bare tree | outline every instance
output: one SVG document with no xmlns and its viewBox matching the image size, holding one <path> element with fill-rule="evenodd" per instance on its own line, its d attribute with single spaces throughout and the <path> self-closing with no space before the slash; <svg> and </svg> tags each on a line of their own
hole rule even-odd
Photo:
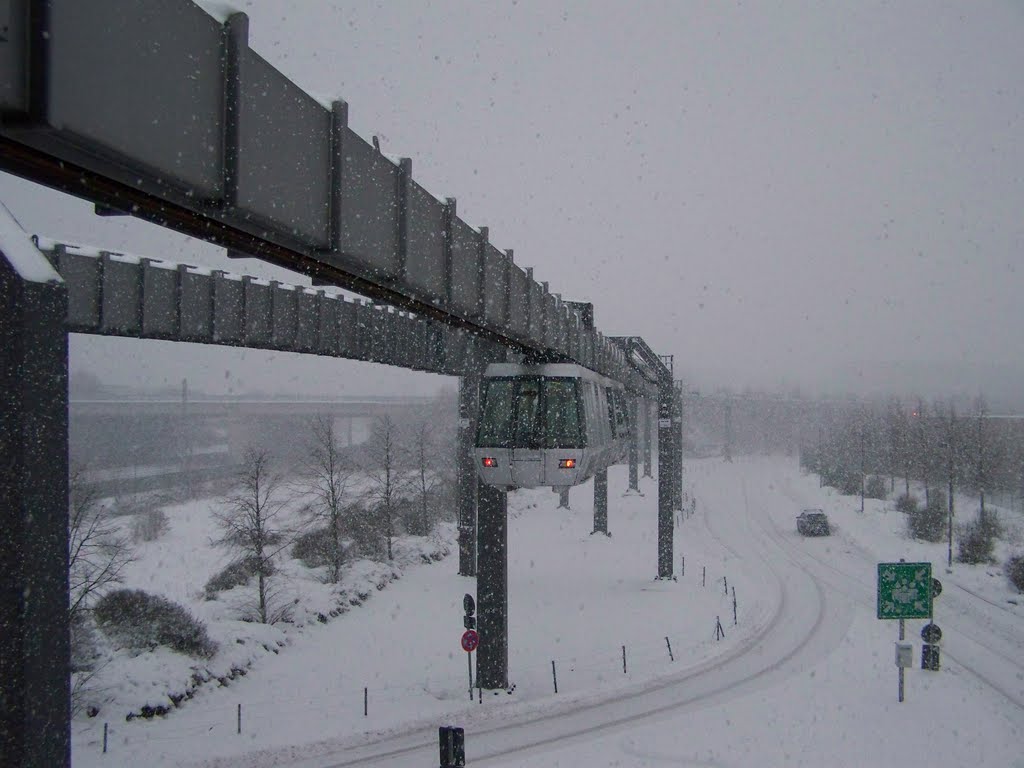
<svg viewBox="0 0 1024 768">
<path fill-rule="evenodd" d="M 440 481 L 439 474 L 439 449 L 431 420 L 424 417 L 412 427 L 410 437 L 410 455 L 415 473 L 415 488 L 417 499 L 414 512 L 409 515 L 406 522 L 408 532 L 417 535 L 428 535 L 432 530 L 436 516 L 430 509 L 430 496 Z"/>
<path fill-rule="evenodd" d="M 307 468 L 310 478 L 310 485 L 315 496 L 312 512 L 313 520 L 324 523 L 327 529 L 327 550 L 325 554 L 330 566 L 330 582 L 337 583 L 340 579 L 344 552 L 342 534 L 348 487 L 351 479 L 351 470 L 343 463 L 334 428 L 333 417 L 320 415 L 312 421 Z"/>
<path fill-rule="evenodd" d="M 111 517 L 109 509 L 101 505 L 96 491 L 84 484 L 82 468 L 74 468 L 69 477 L 69 618 L 73 625 L 88 608 L 92 597 L 109 585 L 121 582 L 123 569 L 133 560 L 130 540 Z"/>
<path fill-rule="evenodd" d="M 214 543 L 236 551 L 251 565 L 251 570 L 258 580 L 257 615 L 260 623 L 273 623 L 281 617 L 269 608 L 268 580 L 274 571 L 274 557 L 291 542 L 290 532 L 283 526 L 286 501 L 281 498 L 283 490 L 282 478 L 272 472 L 269 452 L 261 448 L 249 447 L 245 452 L 237 490 L 226 498 L 222 509 L 212 514 L 224 535 Z"/>
<path fill-rule="evenodd" d="M 399 470 L 401 449 L 399 428 L 389 415 L 377 416 L 371 436 L 364 446 L 364 469 L 370 482 L 369 496 L 375 503 L 378 511 L 383 517 L 383 525 L 388 560 L 393 560 L 392 542 L 395 534 L 394 521 L 394 511 L 403 485 Z"/>
</svg>

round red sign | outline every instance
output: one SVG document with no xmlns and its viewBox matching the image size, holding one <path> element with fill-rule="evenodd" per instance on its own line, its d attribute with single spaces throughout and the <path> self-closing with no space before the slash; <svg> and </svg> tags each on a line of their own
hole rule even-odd
<svg viewBox="0 0 1024 768">
<path fill-rule="evenodd" d="M 469 652 L 475 651 L 479 644 L 479 635 L 475 630 L 469 629 L 464 632 L 461 639 L 461 646 L 464 651 Z"/>
</svg>

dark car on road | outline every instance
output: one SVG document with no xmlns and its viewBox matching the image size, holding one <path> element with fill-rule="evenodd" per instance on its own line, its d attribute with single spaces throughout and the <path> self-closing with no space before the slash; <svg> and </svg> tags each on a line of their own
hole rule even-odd
<svg viewBox="0 0 1024 768">
<path fill-rule="evenodd" d="M 804 509 L 797 518 L 797 532 L 804 536 L 826 536 L 830 535 L 830 527 L 828 519 L 824 512 L 820 509 Z"/>
</svg>

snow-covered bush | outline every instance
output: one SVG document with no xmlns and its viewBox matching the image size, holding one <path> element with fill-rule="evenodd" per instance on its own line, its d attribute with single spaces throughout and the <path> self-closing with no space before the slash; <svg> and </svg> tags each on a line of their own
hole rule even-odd
<svg viewBox="0 0 1024 768">
<path fill-rule="evenodd" d="M 207 582 L 204 588 L 206 599 L 211 600 L 215 599 L 218 593 L 226 591 L 247 584 L 252 577 L 257 573 L 258 559 L 250 556 L 241 558 L 233 561 L 220 571 L 213 575 Z M 273 566 L 269 563 L 265 566 L 271 574 L 273 570 Z"/>
<path fill-rule="evenodd" d="M 138 513 L 133 521 L 132 532 L 134 543 L 156 541 L 168 528 L 168 519 L 162 508 L 154 506 Z"/>
<path fill-rule="evenodd" d="M 295 541 L 292 547 L 292 556 L 301 561 L 306 566 L 310 568 L 330 567 L 333 562 L 335 551 L 333 536 L 329 526 L 321 526 L 312 529 L 296 537 Z"/>
<path fill-rule="evenodd" d="M 386 540 L 387 516 L 382 504 L 370 504 L 359 502 L 346 508 L 343 519 L 345 526 L 344 530 L 348 533 L 358 554 L 368 559 L 379 560 L 385 559 L 387 551 Z"/>
<path fill-rule="evenodd" d="M 911 514 L 917 511 L 918 505 L 917 499 L 913 496 L 906 494 L 902 494 L 897 498 L 895 506 L 898 511 L 908 514 Z"/>
<path fill-rule="evenodd" d="M 958 560 L 963 563 L 976 564 L 992 562 L 995 542 L 999 534 L 999 528 L 998 521 L 990 511 L 984 522 L 980 519 L 957 526 L 958 548 Z"/>
<path fill-rule="evenodd" d="M 886 482 L 884 478 L 878 475 L 872 475 L 867 479 L 865 490 L 865 496 L 868 498 L 882 500 L 887 499 L 887 493 Z"/>
<path fill-rule="evenodd" d="M 1024 555 L 1017 555 L 1008 559 L 1005 567 L 1006 573 L 1011 583 L 1016 587 L 1018 591 L 1024 593 Z"/>
<path fill-rule="evenodd" d="M 191 656 L 209 658 L 216 652 L 217 646 L 208 636 L 205 625 L 194 617 L 182 606 L 166 598 L 140 590 L 118 589 L 105 595 L 97 601 L 93 611 L 97 624 L 107 637 L 123 647 L 138 650 L 151 650 L 160 646 Z"/>
<path fill-rule="evenodd" d="M 946 498 L 944 493 L 933 491 L 930 495 L 927 506 L 908 512 L 908 533 L 912 538 L 932 542 L 942 541 L 946 537 L 947 531 L 946 523 L 947 519 Z"/>
</svg>

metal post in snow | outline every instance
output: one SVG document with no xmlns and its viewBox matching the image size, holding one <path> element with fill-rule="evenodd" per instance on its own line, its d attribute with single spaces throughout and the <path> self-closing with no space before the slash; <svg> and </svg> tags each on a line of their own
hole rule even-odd
<svg viewBox="0 0 1024 768">
<path fill-rule="evenodd" d="M 685 576 L 685 556 L 681 556 L 681 576 Z"/>
<path fill-rule="evenodd" d="M 727 577 L 723 577 L 724 593 L 725 591 L 726 597 L 728 594 L 728 588 Z"/>
<path fill-rule="evenodd" d="M 242 717 L 242 706 L 240 702 L 237 706 L 237 734 L 241 735 Z"/>
<path fill-rule="evenodd" d="M 738 625 L 737 601 L 736 599 L 735 586 L 732 589 L 734 620 L 734 626 Z"/>
<path fill-rule="evenodd" d="M 554 692 L 556 695 L 558 692 L 557 679 L 556 668 L 556 664 L 555 660 L 551 661 Z"/>
<path fill-rule="evenodd" d="M 674 662 L 674 657 L 671 646 L 668 635 L 665 639 L 668 651 L 670 658 L 670 662 Z"/>
<path fill-rule="evenodd" d="M 898 700 L 901 704 L 904 700 L 904 668 L 899 665 L 898 672 Z M 902 641 L 905 639 L 905 619 L 899 619 L 899 640 Z"/>
<path fill-rule="evenodd" d="M 473 693 L 472 691 L 473 687 L 472 664 L 471 657 L 472 659 L 472 652 L 467 652 L 466 656 L 467 656 L 468 673 L 469 685 L 468 689 L 470 702 L 473 700 Z"/>
<path fill-rule="evenodd" d="M 368 688 L 364 686 L 364 717 L 368 716 Z"/>
<path fill-rule="evenodd" d="M 108 723 L 105 722 L 103 729 L 103 754 L 106 754 L 108 750 Z"/>
<path fill-rule="evenodd" d="M 706 587 L 706 566 L 702 566 L 702 587 Z"/>
<path fill-rule="evenodd" d="M 624 644 L 622 647 L 623 672 L 625 675 L 627 672 L 626 648 Z"/>
</svg>

